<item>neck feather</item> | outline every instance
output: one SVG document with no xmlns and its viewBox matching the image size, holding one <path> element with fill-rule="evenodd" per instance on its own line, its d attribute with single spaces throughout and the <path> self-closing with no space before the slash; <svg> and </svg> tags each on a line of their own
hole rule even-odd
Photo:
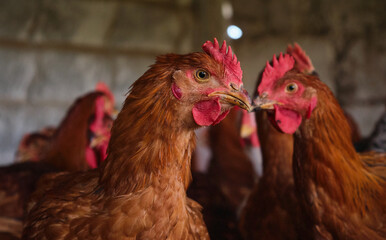
<svg viewBox="0 0 386 240">
<path fill-rule="evenodd" d="M 123 194 L 140 190 L 156 182 L 161 178 L 172 178 L 180 182 L 186 189 L 191 179 L 190 164 L 191 154 L 195 145 L 194 132 L 192 128 L 188 128 L 179 118 L 178 111 L 181 107 L 171 94 L 171 72 L 166 69 L 158 70 L 154 66 L 133 84 L 130 94 L 127 98 L 121 111 L 113 125 L 111 138 L 108 149 L 108 156 L 101 168 L 101 176 L 100 180 L 106 192 L 112 194 Z M 155 74 L 158 72 L 164 72 L 164 74 Z"/>
<path fill-rule="evenodd" d="M 372 207 L 372 201 L 376 202 L 373 198 L 382 195 L 382 180 L 368 171 L 364 166 L 359 156 L 356 152 L 351 141 L 351 130 L 342 110 L 331 92 L 324 84 L 320 83 L 318 87 L 318 105 L 312 114 L 311 118 L 303 123 L 295 134 L 294 155 L 294 170 L 295 180 L 300 188 L 304 187 L 310 181 L 314 182 L 317 188 L 322 188 L 332 199 L 353 209 L 359 209 L 363 211 Z M 300 189 L 304 194 L 308 194 L 306 189 Z"/>
<path fill-rule="evenodd" d="M 263 157 L 263 168 L 264 172 L 263 176 L 269 177 L 271 179 L 275 178 L 280 182 L 282 178 L 286 182 L 288 178 L 292 178 L 292 166 L 293 144 L 293 136 L 288 134 L 284 134 L 275 129 L 268 119 L 266 112 L 260 111 L 256 113 L 256 117 L 258 128 L 258 134 L 261 138 L 260 144 Z M 280 146 L 280 151 L 275 147 L 276 146 Z"/>
</svg>

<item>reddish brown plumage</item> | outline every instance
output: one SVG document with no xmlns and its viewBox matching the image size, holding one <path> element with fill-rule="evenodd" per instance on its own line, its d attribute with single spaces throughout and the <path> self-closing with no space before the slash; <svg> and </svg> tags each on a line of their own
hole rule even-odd
<svg viewBox="0 0 386 240">
<path fill-rule="evenodd" d="M 342 109 L 327 86 L 316 77 L 300 73 L 292 69 L 274 84 L 273 93 L 266 98 L 277 101 L 283 99 L 287 100 L 281 107 L 296 111 L 303 116 L 303 121 L 294 135 L 293 173 L 299 202 L 306 216 L 306 221 L 311 225 L 308 229 L 315 239 L 384 239 L 386 235 L 386 227 L 384 223 L 386 219 L 386 186 L 385 181 L 361 161 L 361 157 L 356 153 L 351 140 L 351 131 Z M 303 96 L 288 94 L 284 97 L 276 98 L 280 93 L 283 86 L 287 86 L 294 82 L 305 89 Z M 309 117 L 304 110 L 304 105 L 298 105 L 299 97 L 304 101 L 317 97 L 317 105 Z M 386 162 L 386 155 L 380 155 L 378 161 Z"/>
<path fill-rule="evenodd" d="M 300 193 L 300 200 L 303 208 L 310 217 L 314 226 L 315 235 L 328 238 L 343 239 L 384 239 L 386 235 L 386 200 L 386 182 L 366 167 L 352 145 L 350 128 L 342 110 L 328 88 L 318 80 L 308 77 L 301 80 L 316 89 L 318 98 L 318 106 L 312 114 L 311 118 L 300 126 L 299 131 L 295 136 L 294 165 L 294 171 L 295 181 Z M 383 155 L 381 162 L 386 162 L 386 155 Z M 301 79 L 302 76 L 295 76 Z"/>
<path fill-rule="evenodd" d="M 25 211 L 25 205 L 29 199 L 31 194 L 36 188 L 37 181 L 43 175 L 51 172 L 62 171 L 75 171 L 89 168 L 86 161 L 84 153 L 86 147 L 89 143 L 88 131 L 88 127 L 95 111 L 95 100 L 105 95 L 99 92 L 93 92 L 78 99 L 72 106 L 64 119 L 53 135 L 50 130 L 30 135 L 20 143 L 27 149 L 22 148 L 19 156 L 24 162 L 14 164 L 0 168 L 0 218 L 4 221 L 22 221 Z M 15 230 L 12 224 L 8 229 L 0 229 L 0 231 L 8 231 L 21 236 L 21 228 L 19 227 Z M 38 142 L 34 142 L 36 139 L 36 135 Z"/>
<path fill-rule="evenodd" d="M 259 136 L 261 141 L 264 164 L 264 173 L 263 177 L 253 191 L 243 214 L 241 221 L 241 227 L 246 239 L 307 239 L 318 238 L 313 230 L 324 231 L 323 239 L 329 237 L 324 226 L 315 227 L 314 215 L 302 210 L 300 204 L 307 208 L 311 205 L 298 200 L 295 187 L 292 170 L 292 158 L 293 140 L 291 135 L 280 133 L 268 123 L 265 113 L 257 112 L 256 115 L 258 121 L 259 131 Z M 379 176 L 385 178 L 385 156 L 374 154 L 368 154 L 360 158 L 365 162 L 369 170 Z M 318 83 L 319 81 L 316 77 L 308 76 L 308 74 L 314 74 L 312 65 L 310 61 L 307 65 L 302 62 L 302 66 L 311 66 L 306 68 L 299 68 L 299 64 L 296 64 L 297 71 L 301 71 L 305 74 L 300 74 L 292 71 L 293 75 L 289 73 L 283 77 L 284 80 L 278 80 L 278 83 L 283 84 L 290 82 L 291 79 L 310 79 L 307 81 Z M 330 226 L 335 224 L 331 219 L 338 218 L 342 218 L 342 215 L 338 217 L 334 211 L 334 207 L 327 206 L 318 206 L 320 212 L 325 208 L 332 211 L 325 215 L 330 214 L 330 219 L 324 223 L 330 227 L 329 232 L 334 227 L 341 230 L 335 230 L 334 238 L 341 239 L 348 239 L 355 238 L 354 234 L 350 236 L 342 234 L 340 236 L 335 233 L 342 230 L 343 226 Z M 340 127 L 342 123 L 338 121 L 333 123 L 334 127 L 329 126 L 327 130 L 328 134 Z M 334 179 L 330 184 L 337 187 L 345 184 Z M 326 176 L 322 173 L 317 173 L 321 167 L 319 166 L 314 168 L 312 173 L 316 173 L 321 177 Z M 296 63 L 299 58 L 309 61 L 308 56 L 294 56 Z M 324 151 L 325 155 L 335 156 L 335 153 L 325 149 Z M 301 188 L 300 191 L 303 195 L 311 194 L 312 190 L 305 193 L 305 189 Z M 301 178 L 298 185 L 304 186 L 305 178 Z M 311 157 L 315 161 L 320 156 L 312 155 Z M 350 128 L 350 137 L 356 129 Z M 287 51 L 293 54 L 294 50 L 290 47 Z M 321 101 L 328 102 L 328 99 L 334 97 L 330 96 Z M 298 152 L 302 152 L 304 148 L 299 146 Z M 351 192 L 352 196 L 351 198 L 355 198 L 356 192 Z M 319 124 L 324 124 L 324 120 L 318 120 Z M 279 85 L 275 85 L 271 88 L 278 89 Z M 304 55 L 304 51 L 294 51 Z M 335 211 L 338 212 L 340 208 L 335 206 Z M 349 219 L 349 210 L 345 216 Z M 325 140 L 318 140 L 318 145 Z M 362 239 L 366 239 L 365 235 L 361 235 Z M 336 141 L 328 143 L 334 145 Z M 344 115 L 341 121 L 345 121 Z M 310 127 L 307 123 L 303 125 Z M 323 87 L 324 91 L 328 87 Z M 354 157 L 356 153 L 352 153 Z M 339 147 L 334 152 L 338 151 Z"/>
<path fill-rule="evenodd" d="M 214 89 L 223 84 L 224 66 L 205 53 L 193 53 L 186 55 L 176 55 L 172 54 L 158 57 L 156 63 L 141 77 L 133 85 L 122 109 L 113 125 L 111 138 L 108 149 L 108 157 L 99 169 L 82 173 L 52 176 L 42 180 L 43 190 L 35 193 L 35 198 L 41 201 L 31 201 L 30 211 L 23 234 L 24 239 L 99 239 L 209 239 L 200 211 L 200 205 L 186 197 L 186 190 L 191 179 L 190 166 L 191 154 L 195 144 L 194 137 L 194 129 L 198 127 L 192 116 L 193 104 L 211 97 L 202 93 L 209 89 Z M 206 84 L 195 81 L 189 73 L 196 69 L 207 69 L 217 80 L 212 78 Z M 181 98 L 176 98 L 171 89 L 173 84 L 180 88 Z M 221 105 L 225 113 L 231 105 Z"/>
</svg>

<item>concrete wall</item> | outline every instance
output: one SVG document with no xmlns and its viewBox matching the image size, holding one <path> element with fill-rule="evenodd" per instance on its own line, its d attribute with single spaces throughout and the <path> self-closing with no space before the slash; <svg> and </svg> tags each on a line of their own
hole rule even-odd
<svg viewBox="0 0 386 240">
<path fill-rule="evenodd" d="M 280 0 L 262 1 L 240 0 L 233 0 L 234 12 L 233 22 L 244 30 L 245 34 L 242 38 L 233 44 L 236 49 L 244 71 L 245 82 L 248 89 L 253 89 L 258 72 L 263 68 L 266 61 L 272 58 L 273 54 L 285 51 L 287 44 L 297 42 L 306 50 L 322 80 L 332 89 L 342 106 L 354 119 L 358 123 L 362 136 L 368 136 L 373 129 L 374 124 L 385 110 L 386 93 L 386 17 L 384 13 L 386 2 L 381 0 L 354 0 L 350 1 L 342 0 L 294 0 L 288 1 Z"/>
<path fill-rule="evenodd" d="M 244 37 L 231 43 L 243 66 L 246 86 L 252 93 L 256 77 L 266 60 L 271 58 L 273 53 L 283 51 L 289 42 L 298 41 L 311 57 L 321 77 L 334 91 L 343 105 L 357 120 L 364 136 L 370 132 L 373 124 L 384 110 L 386 69 L 385 16 L 383 11 L 385 4 L 383 0 L 357 1 L 275 0 L 271 1 L 235 0 L 231 2 L 234 8 L 233 19 L 224 20 L 221 14 L 221 7 L 224 0 L 109 0 L 13 0 L 0 2 L 0 164 L 12 161 L 15 149 L 23 133 L 36 130 L 47 125 L 57 125 L 68 107 L 76 97 L 94 88 L 96 82 L 103 80 L 112 88 L 117 98 L 117 107 L 120 107 L 128 88 L 154 61 L 156 55 L 170 52 L 183 53 L 198 51 L 203 42 L 214 37 L 224 40 L 226 25 L 234 22 L 244 30 Z"/>
</svg>

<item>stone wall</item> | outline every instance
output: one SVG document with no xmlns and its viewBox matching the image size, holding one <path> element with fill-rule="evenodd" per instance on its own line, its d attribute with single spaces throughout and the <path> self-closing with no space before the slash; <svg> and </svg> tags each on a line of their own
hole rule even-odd
<svg viewBox="0 0 386 240">
<path fill-rule="evenodd" d="M 12 161 L 15 149 L 23 133 L 36 130 L 47 125 L 57 125 L 74 98 L 94 88 L 97 81 L 104 81 L 113 89 L 119 108 L 129 87 L 154 61 L 156 55 L 170 52 L 183 53 L 198 51 L 203 42 L 214 37 L 224 40 L 226 24 L 235 23 L 244 30 L 244 37 L 231 43 L 242 64 L 247 89 L 253 93 L 255 78 L 266 60 L 271 58 L 273 53 L 283 51 L 289 42 L 298 41 L 309 54 L 322 78 L 334 91 L 343 105 L 357 120 L 364 136 L 370 132 L 373 124 L 384 110 L 385 97 L 386 49 L 384 3 L 380 0 L 359 1 L 305 0 L 286 1 L 282 0 L 265 1 L 235 0 L 231 2 L 234 8 L 233 19 L 224 20 L 221 14 L 221 7 L 224 0 L 86 0 L 13 0 L 0 2 L 0 164 Z"/>
</svg>

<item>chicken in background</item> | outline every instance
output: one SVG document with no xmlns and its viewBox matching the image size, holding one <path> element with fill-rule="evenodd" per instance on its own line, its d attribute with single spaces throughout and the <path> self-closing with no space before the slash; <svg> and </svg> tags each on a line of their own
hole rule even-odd
<svg viewBox="0 0 386 240">
<path fill-rule="evenodd" d="M 251 161 L 255 172 L 257 180 L 263 175 L 263 164 L 262 159 L 261 148 L 257 132 L 257 125 L 255 117 L 255 113 L 253 112 L 242 111 L 241 122 L 241 127 L 240 132 L 242 140 L 242 146 L 244 147 L 244 151 L 248 156 Z"/>
<path fill-rule="evenodd" d="M 89 94 L 76 101 L 74 105 L 70 108 L 69 112 L 57 129 L 53 139 L 50 143 L 50 147 L 44 154 L 41 161 L 45 162 L 61 171 L 72 171 L 85 170 L 97 167 L 104 159 L 107 155 L 102 150 L 107 148 L 114 111 L 114 97 L 108 87 L 103 83 L 98 83 L 95 92 Z M 103 155 L 99 158 L 96 156 Z"/>
<path fill-rule="evenodd" d="M 246 111 L 237 107 L 232 110 L 227 119 L 210 129 L 210 145 L 213 152 L 213 156 L 208 173 L 231 205 L 232 210 L 236 213 L 241 203 L 249 193 L 256 179 L 256 175 L 252 161 L 246 153 L 245 146 L 250 146 L 254 140 L 246 135 L 245 134 L 243 139 L 240 133 L 242 128 L 253 128 L 253 122 L 241 122 L 243 116 Z"/>
<path fill-rule="evenodd" d="M 195 130 L 196 138 L 196 147 L 193 153 L 192 158 L 192 171 L 198 173 L 207 174 L 210 164 L 212 157 L 212 151 L 210 146 L 209 137 L 209 131 L 210 127 L 204 127 Z"/>
<path fill-rule="evenodd" d="M 258 96 L 254 101 L 257 107 L 267 111 L 270 122 L 280 132 L 293 135 L 294 139 L 293 168 L 294 181 L 297 191 L 297 198 L 304 215 L 304 222 L 310 225 L 304 231 L 314 239 L 386 239 L 386 183 L 384 179 L 386 171 L 373 171 L 371 166 L 364 164 L 364 156 L 357 154 L 352 143 L 352 133 L 343 111 L 329 88 L 316 77 L 298 71 L 294 66 L 294 60 L 291 55 L 280 55 L 278 60 L 274 57 L 273 66 L 267 65 L 258 88 Z M 367 163 L 372 157 L 385 168 L 386 154 L 374 154 L 373 157 L 366 155 Z"/>
<path fill-rule="evenodd" d="M 250 191 L 254 183 L 256 177 L 252 163 L 245 151 L 240 133 L 241 118 L 243 110 L 235 106 L 224 120 L 215 126 L 208 128 L 208 139 L 205 139 L 209 144 L 211 155 L 207 172 L 205 173 L 193 171 L 193 182 L 189 187 L 187 192 L 188 196 L 195 200 L 203 206 L 203 215 L 211 239 L 241 239 L 237 226 L 237 215 L 239 207 Z M 245 145 L 249 144 L 250 140 L 246 140 Z"/>
<path fill-rule="evenodd" d="M 116 112 L 114 109 L 115 100 L 112 93 L 106 84 L 100 82 L 96 85 L 95 92 L 80 98 L 71 106 L 63 120 L 57 128 L 51 127 L 46 127 L 39 131 L 24 135 L 19 145 L 15 155 L 15 162 L 34 161 L 49 161 L 51 166 L 64 171 L 70 171 L 85 170 L 89 168 L 95 168 L 106 156 L 106 149 L 108 144 L 113 116 Z M 71 160 L 63 163 L 63 159 Z M 86 138 L 80 136 L 87 134 Z M 102 156 L 98 160 L 96 156 Z M 98 92 L 103 94 L 98 96 Z M 74 143 L 75 138 L 78 142 Z"/>
<path fill-rule="evenodd" d="M 201 215 L 201 206 L 186 196 L 186 190 L 191 180 L 190 162 L 195 143 L 194 129 L 204 126 L 215 125 L 224 119 L 234 105 L 250 110 L 249 98 L 242 85 L 242 71 L 236 57 L 224 42 L 221 49 L 216 39 L 213 43 L 208 41 L 203 46 L 204 53 L 194 53 L 183 55 L 170 54 L 157 57 L 157 62 L 133 84 L 122 109 L 114 123 L 112 129 L 107 158 L 99 169 L 84 172 L 52 175 L 44 179 L 29 206 L 29 212 L 23 233 L 23 239 L 178 239 L 210 239 Z"/>
<path fill-rule="evenodd" d="M 225 122 L 234 122 L 235 127 L 239 132 L 241 144 L 242 148 L 240 150 L 244 151 L 251 161 L 257 178 L 261 177 L 262 173 L 262 160 L 260 148 L 260 144 L 256 133 L 257 129 L 256 123 L 253 112 L 250 113 L 241 109 L 236 106 L 235 108 L 231 110 L 236 112 L 234 117 L 227 117 L 230 119 Z M 211 130 L 212 126 L 207 128 L 200 128 L 195 131 L 197 140 L 196 144 L 196 148 L 193 154 L 192 159 L 192 172 L 207 173 L 212 161 L 213 157 L 213 150 L 211 146 L 210 140 L 211 136 Z M 249 162 L 245 165 L 249 168 Z M 220 125 L 224 125 L 224 123 L 220 123 Z"/>
<path fill-rule="evenodd" d="M 258 111 L 255 114 L 258 127 L 258 134 L 260 141 L 263 160 L 263 175 L 253 189 L 242 212 L 240 219 L 240 229 L 243 235 L 244 239 L 302 239 L 310 239 L 308 235 L 303 234 L 305 225 L 295 191 L 292 167 L 293 143 L 293 137 L 288 134 L 283 134 L 275 129 L 268 120 L 266 112 Z M 296 42 L 294 46 L 288 45 L 287 51 L 295 60 L 295 69 L 306 74 L 316 75 L 315 69 L 310 59 Z M 259 75 L 257 82 L 257 87 L 262 80 L 263 74 L 263 70 Z"/>
<path fill-rule="evenodd" d="M 24 162 L 16 163 L 6 166 L 0 168 L 0 232 L 7 232 L 17 237 L 21 237 L 21 222 L 24 217 L 25 211 L 25 205 L 28 201 L 32 192 L 36 189 L 37 182 L 42 175 L 49 173 L 60 171 L 77 171 L 95 167 L 97 163 L 96 160 L 102 161 L 106 155 L 102 151 L 109 139 L 112 119 L 111 115 L 113 111 L 114 99 L 104 84 L 101 83 L 97 85 L 97 91 L 92 92 L 81 97 L 71 106 L 62 122 L 53 133 L 51 129 L 27 135 L 22 140 L 18 150 L 17 159 Z M 93 150 L 93 155 L 87 154 L 88 149 Z M 92 132 L 92 136 L 90 139 L 90 132 Z"/>
</svg>

